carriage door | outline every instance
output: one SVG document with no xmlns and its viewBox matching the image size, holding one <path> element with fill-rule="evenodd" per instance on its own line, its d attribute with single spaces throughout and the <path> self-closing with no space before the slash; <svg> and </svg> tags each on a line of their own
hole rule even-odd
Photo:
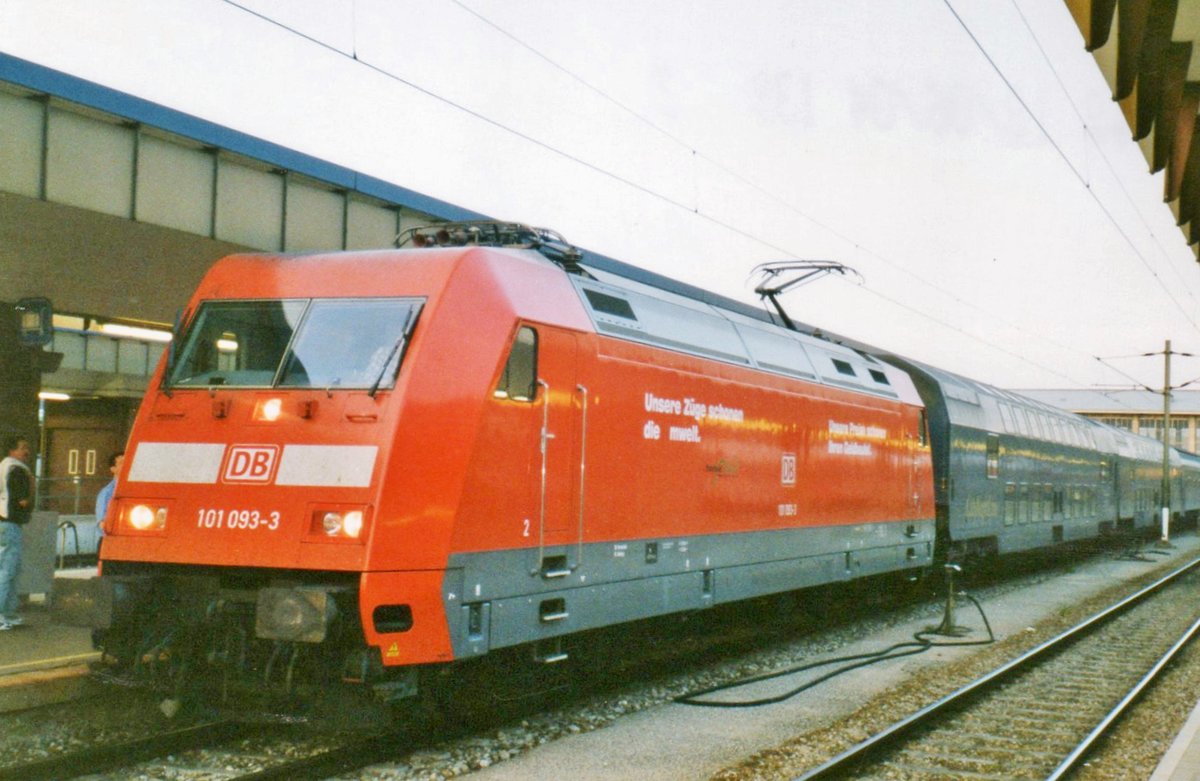
<svg viewBox="0 0 1200 781">
<path fill-rule="evenodd" d="M 1115 528 L 1121 529 L 1122 507 L 1121 463 L 1120 457 L 1115 455 L 1112 457 L 1112 468 L 1111 473 Z"/>
<path fill-rule="evenodd" d="M 566 577 L 581 563 L 584 518 L 583 493 L 585 479 L 587 390 L 579 384 L 577 376 L 577 337 L 575 333 L 538 325 L 537 390 L 535 405 L 535 423 L 538 429 L 538 517 L 534 519 L 537 549 L 531 572 L 547 579 Z"/>
</svg>

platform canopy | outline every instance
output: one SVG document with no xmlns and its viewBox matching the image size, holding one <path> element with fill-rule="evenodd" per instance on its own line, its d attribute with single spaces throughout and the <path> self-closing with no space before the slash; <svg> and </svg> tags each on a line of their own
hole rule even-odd
<svg viewBox="0 0 1200 781">
<path fill-rule="evenodd" d="M 1094 56 L 1121 107 L 1134 139 L 1138 141 L 1152 172 L 1165 171 L 1164 200 L 1169 203 L 1189 244 L 1200 259 L 1200 162 L 1200 130 L 1197 126 L 1197 115 L 1200 110 L 1200 52 L 1195 49 L 1200 36 L 1200 0 L 1065 0 L 1085 39 L 1086 47 Z"/>
</svg>

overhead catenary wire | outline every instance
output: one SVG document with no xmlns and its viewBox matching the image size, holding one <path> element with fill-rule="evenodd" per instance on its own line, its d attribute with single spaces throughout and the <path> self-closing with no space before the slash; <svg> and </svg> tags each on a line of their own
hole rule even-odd
<svg viewBox="0 0 1200 781">
<path fill-rule="evenodd" d="M 355 44 L 353 50 L 349 52 L 234 0 L 223 0 L 226 4 L 355 63 L 478 120 L 546 151 L 742 237 L 790 257 L 798 254 L 763 237 L 634 180 L 603 167 L 498 120 L 385 68 L 362 59 Z M 795 206 L 728 167 L 700 152 L 639 114 L 632 113 L 693 153 L 767 197 L 786 206 L 807 220 L 863 251 L 975 311 L 987 314 L 985 310 L 926 280 L 801 211 Z M 901 305 L 896 300 L 868 287 L 863 287 L 874 294 L 918 316 L 966 335 L 986 346 L 1079 385 L 1083 383 L 1050 369 L 984 338 L 973 335 L 913 307 Z M 507 36 L 627 111 L 633 111 L 511 35 L 501 30 Z M 1086 355 L 1083 351 L 1056 343 L 1042 334 L 1032 333 L 1013 323 L 1008 326 L 1046 341 L 1061 350 Z M 452 0 L 456 4 L 485 21 L 481 15 Z M 997 315 L 989 315 L 997 322 L 1004 320 Z M 1111 222 L 1115 219 L 1106 211 Z"/>
<path fill-rule="evenodd" d="M 286 30 L 326 50 L 348 59 L 384 77 L 402 84 L 426 96 L 546 151 L 676 208 L 681 209 L 732 233 L 751 240 L 777 252 L 790 256 L 795 253 L 764 238 L 695 208 L 679 200 L 589 161 L 469 107 L 420 84 L 361 58 L 357 52 L 347 52 L 328 43 L 233 0 L 221 0 L 226 4 L 239 9 L 268 23 Z"/>
<path fill-rule="evenodd" d="M 749 187 L 848 244 L 965 307 L 987 315 L 994 321 L 1041 340 L 1063 351 L 1085 356 L 1086 352 L 1063 344 L 1041 333 L 1031 331 L 1003 317 L 963 298 L 864 245 L 837 229 L 815 218 L 786 199 L 767 189 L 738 171 L 700 150 L 693 144 L 665 128 L 581 76 L 460 0 L 449 0 L 454 4 L 593 93 L 612 104 L 692 154 L 704 160 L 722 172 Z M 1026 357 L 1005 349 L 994 343 L 932 317 L 926 312 L 904 307 L 909 311 L 922 317 L 952 328 L 957 332 L 968 336 L 978 342 L 1066 380 L 1078 384 L 1075 380 L 1059 372 L 1032 361 Z M 1088 189 L 1108 218 L 1115 225 L 1115 219 L 1107 210 L 1046 129 L 1016 92 L 1015 88 L 1005 79 L 1009 86 L 1035 123 Z M 1069 93 L 1024 16 L 1017 8 L 1022 20 L 1075 113 L 1082 121 L 1082 117 Z M 1132 204 L 1132 199 L 1098 143 L 1089 131 L 1089 136 L 1100 151 L 1101 156 L 1117 181 L 1127 200 Z M 895 301 L 864 285 L 864 289 L 898 305 Z M 1134 204 L 1135 211 L 1149 231 L 1144 217 Z M 1165 256 L 1165 252 L 1159 243 L 1159 249 Z M 1150 231 L 1156 242 L 1158 238 Z"/>
<path fill-rule="evenodd" d="M 1092 356 L 1100 363 L 1128 380 L 1140 389 L 1152 392 L 1158 392 L 1133 376 L 1118 368 L 1099 356 Z"/>
<path fill-rule="evenodd" d="M 1082 385 L 1077 380 L 1055 369 L 1037 362 L 1026 356 L 996 344 L 987 341 L 959 327 L 933 315 L 901 302 L 878 291 L 864 286 L 864 290 L 877 297 L 895 306 L 917 315 L 968 338 L 980 343 L 986 344 L 993 349 L 1019 361 L 1077 385 Z"/>
<path fill-rule="evenodd" d="M 1159 286 L 1197 333 L 1200 334 L 1200 326 L 1172 292 L 1091 186 L 1087 179 L 1079 170 L 1021 95 L 954 7 L 951 0 L 942 0 L 946 7 L 1020 105 L 1068 168 L 1084 187 L 1086 191 L 1113 227 L 1122 238 Z"/>
<path fill-rule="evenodd" d="M 1096 138 L 1089 124 L 1074 100 L 1039 38 L 1016 0 L 1010 0 L 1028 34 L 1038 50 L 1085 134 L 1098 153 L 1113 180 L 1153 241 L 1161 257 L 1180 283 L 1187 295 L 1193 302 L 1197 302 L 1197 297 L 1176 265 L 1172 262 L 1157 233 L 1153 230 L 1141 209 L 1136 202 L 1102 146 Z"/>
<path fill-rule="evenodd" d="M 1057 349 L 1086 357 L 1087 353 L 1059 342 L 1041 333 L 1032 331 L 1008 320 L 1004 316 L 980 306 L 925 278 L 905 266 L 862 244 L 840 230 L 818 219 L 797 206 L 789 200 L 766 188 L 730 166 L 715 158 L 594 84 L 460 0 L 448 0 L 574 81 L 644 124 L 675 144 L 727 175 L 851 246 L 966 308 L 987 316 L 990 320 L 1051 344 Z M 1077 384 L 1076 380 L 1032 362 L 985 339 L 968 334 L 960 328 L 955 329 L 980 343 L 1015 357 L 1038 368 Z M 943 325 L 939 320 L 930 317 L 924 312 L 908 308 L 910 312 Z"/>
</svg>

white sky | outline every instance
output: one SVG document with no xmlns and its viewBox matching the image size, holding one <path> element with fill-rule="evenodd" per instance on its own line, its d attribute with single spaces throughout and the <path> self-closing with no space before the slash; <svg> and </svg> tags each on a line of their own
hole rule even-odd
<svg viewBox="0 0 1200 781">
<path fill-rule="evenodd" d="M 1129 385 L 1129 379 L 1094 359 L 1159 351 L 1168 337 L 1176 350 L 1200 353 L 1200 270 L 1162 199 L 1162 176 L 1151 174 L 1062 0 L 949 0 L 1050 137 L 1052 145 L 942 0 L 626 0 L 559 2 L 531 0 L 212 0 L 0 0 L 0 50 L 115 88 L 496 217 L 552 227 L 579 245 L 741 300 L 755 301 L 748 272 L 758 263 L 790 257 L 838 259 L 861 272 L 865 284 L 832 277 L 798 289 L 784 300 L 794 318 L 1004 387 L 1078 387 Z M 1161 358 L 1123 358 L 1108 362 L 1148 385 L 1162 384 Z M 1200 359 L 1175 358 L 1176 381 L 1200 376 Z"/>
</svg>

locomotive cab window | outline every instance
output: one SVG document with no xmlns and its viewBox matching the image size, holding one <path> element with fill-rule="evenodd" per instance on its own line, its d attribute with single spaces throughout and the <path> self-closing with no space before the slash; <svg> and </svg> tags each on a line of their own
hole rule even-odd
<svg viewBox="0 0 1200 781">
<path fill-rule="evenodd" d="M 531 327 L 521 327 L 518 331 L 493 395 L 497 398 L 528 402 L 535 398 L 537 383 L 537 332 Z"/>
<path fill-rule="evenodd" d="M 277 300 L 273 301 L 228 301 L 204 302 L 183 339 L 170 376 L 171 386 L 271 386 L 282 358 L 303 317 L 308 302 L 301 300 Z"/>
<path fill-rule="evenodd" d="M 169 382 L 172 387 L 277 387 L 338 389 L 355 388 L 391 388 L 422 303 L 417 300 L 381 299 L 346 299 L 215 301 L 204 302 L 181 342 L 179 356 L 170 369 Z"/>
<path fill-rule="evenodd" d="M 415 307 L 411 302 L 383 299 L 361 299 L 357 300 L 318 300 L 311 303 L 302 327 L 294 339 L 278 385 L 290 387 L 349 388 L 390 388 L 393 384 L 415 314 Z"/>
</svg>

